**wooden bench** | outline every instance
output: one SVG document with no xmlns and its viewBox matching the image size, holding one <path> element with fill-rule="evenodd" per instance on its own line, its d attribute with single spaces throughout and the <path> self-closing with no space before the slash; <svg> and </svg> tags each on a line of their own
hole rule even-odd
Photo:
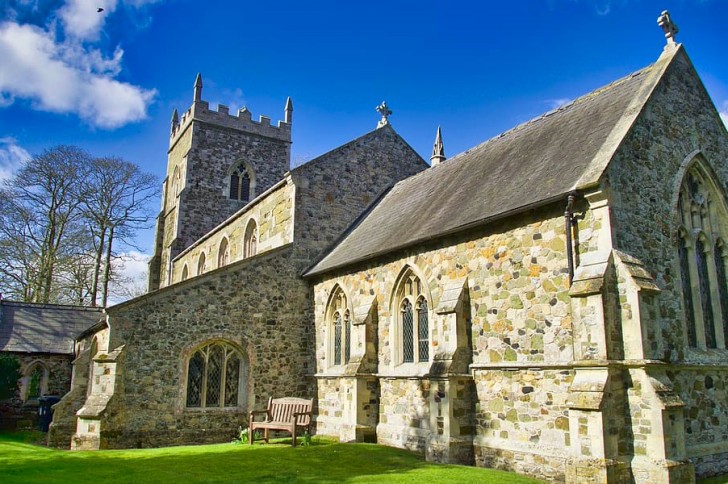
<svg viewBox="0 0 728 484">
<path fill-rule="evenodd" d="M 252 446 L 254 442 L 255 430 L 261 428 L 264 432 L 264 439 L 266 443 L 269 441 L 269 430 L 288 431 L 292 436 L 292 447 L 296 446 L 297 431 L 300 429 L 306 429 L 310 432 L 310 427 L 312 419 L 312 407 L 313 401 L 309 399 L 293 398 L 289 397 L 287 398 L 269 398 L 266 410 L 254 411 L 250 412 L 249 434 L 249 442 Z M 267 415 L 264 421 L 254 421 L 255 415 Z"/>
</svg>

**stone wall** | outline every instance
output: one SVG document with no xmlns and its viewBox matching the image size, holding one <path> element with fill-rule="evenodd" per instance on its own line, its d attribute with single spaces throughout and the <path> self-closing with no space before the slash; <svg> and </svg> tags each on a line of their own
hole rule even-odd
<svg viewBox="0 0 728 484">
<path fill-rule="evenodd" d="M 728 368 L 726 361 L 728 349 L 691 348 L 688 343 L 677 247 L 678 237 L 677 194 L 688 165 L 697 157 L 712 170 L 725 194 L 728 187 L 728 137 L 713 105 L 688 58 L 680 51 L 665 74 L 606 173 L 611 192 L 614 245 L 618 249 L 641 261 L 652 276 L 660 290 L 651 303 L 653 316 L 645 320 L 651 322 L 645 329 L 649 343 L 644 347 L 644 358 L 652 358 L 667 363 L 666 382 L 673 386 L 685 406 L 679 412 L 685 427 L 678 430 L 684 437 L 685 452 L 695 465 L 698 477 L 728 472 L 725 455 L 728 450 L 728 403 L 723 386 Z M 642 427 L 633 423 L 636 444 L 645 437 L 640 435 Z M 728 322 L 716 321 L 717 326 Z"/>
<path fill-rule="evenodd" d="M 522 219 L 447 238 L 425 246 L 419 246 L 355 268 L 349 273 L 332 273 L 315 284 L 316 350 L 319 402 L 326 403 L 319 415 L 319 432 L 338 435 L 332 416 L 345 415 L 344 402 L 334 393 L 342 388 L 336 381 L 337 369 L 325 360 L 331 332 L 325 317 L 329 296 L 337 285 L 343 289 L 355 311 L 362 305 L 375 308 L 377 318 L 376 351 L 380 397 L 377 431 L 377 442 L 422 451 L 435 460 L 471 462 L 516 470 L 527 474 L 564 479 L 570 444 L 567 398 L 573 374 L 572 324 L 562 204 L 557 204 L 524 215 Z M 397 304 L 392 301 L 398 278 L 406 266 L 412 268 L 427 288 L 431 339 L 431 363 L 412 366 L 394 364 L 392 337 Z M 580 205 L 582 213 L 580 248 L 587 251 L 600 230 L 592 222 L 596 219 L 585 206 Z M 453 290 L 459 295 L 458 319 L 444 308 Z M 465 350 L 464 367 L 456 355 Z M 441 365 L 450 368 L 438 378 Z M 506 462 L 504 453 L 517 458 Z"/>
<path fill-rule="evenodd" d="M 184 115 L 179 127 L 173 132 L 170 142 L 162 212 L 158 221 L 158 238 L 162 237 L 161 243 L 157 242 L 156 258 L 150 266 L 161 271 L 160 277 L 150 276 L 150 281 L 159 281 L 159 287 L 168 285 L 169 261 L 200 238 L 243 207 L 248 201 L 230 200 L 226 191 L 230 170 L 241 161 L 252 171 L 251 190 L 252 197 L 262 194 L 280 180 L 289 169 L 290 159 L 291 126 L 283 122 L 279 127 L 272 127 L 267 117 L 259 123 L 251 121 L 249 112 L 241 117 L 230 116 L 225 107 L 219 106 L 217 111 L 210 110 L 207 101 L 197 101 Z M 174 193 L 174 173 L 177 168 L 180 172 L 179 194 Z"/>
<path fill-rule="evenodd" d="M 42 365 L 45 373 L 40 386 L 41 395 L 53 395 L 60 396 L 65 394 L 71 387 L 72 355 L 21 353 L 8 353 L 16 358 L 20 365 L 21 378 L 18 382 L 17 392 L 14 398 L 2 402 L 0 413 L 0 428 L 37 428 L 38 416 L 38 399 L 28 399 L 31 368 L 38 364 Z"/>
<path fill-rule="evenodd" d="M 188 268 L 188 277 L 196 276 L 200 254 L 205 253 L 207 272 L 218 267 L 220 244 L 224 238 L 228 240 L 229 253 L 228 264 L 242 259 L 244 255 L 244 236 L 251 220 L 257 225 L 257 253 L 261 253 L 293 242 L 294 211 L 295 187 L 290 177 L 286 177 L 283 181 L 273 187 L 271 192 L 245 207 L 187 249 L 173 261 L 173 281 L 177 282 L 181 281 L 184 267 Z"/>
</svg>

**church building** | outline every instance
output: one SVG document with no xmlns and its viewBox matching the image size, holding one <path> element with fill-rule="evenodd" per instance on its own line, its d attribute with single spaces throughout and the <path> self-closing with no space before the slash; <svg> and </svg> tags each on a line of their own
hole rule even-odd
<svg viewBox="0 0 728 484">
<path fill-rule="evenodd" d="M 376 129 L 301 166 L 290 169 L 293 103 L 286 101 L 283 121 L 254 120 L 246 107 L 232 115 L 222 104 L 214 111 L 202 98 L 202 77 L 195 82 L 192 107 L 172 119 L 168 165 L 147 294 L 108 309 L 107 324 L 80 340 L 72 389 L 58 405 L 49 436 L 51 445 L 81 449 L 142 447 L 226 441 L 251 410 L 262 406 L 270 395 L 314 398 L 315 432 L 348 441 L 367 441 L 419 451 L 429 460 L 504 469 L 556 482 L 682 483 L 728 471 L 728 133 L 682 45 L 675 42 L 676 28 L 665 11 L 658 20 L 668 42 L 655 63 L 448 159 L 439 129 L 429 165 L 392 128 L 386 103 L 377 108 L 382 117 Z"/>
</svg>

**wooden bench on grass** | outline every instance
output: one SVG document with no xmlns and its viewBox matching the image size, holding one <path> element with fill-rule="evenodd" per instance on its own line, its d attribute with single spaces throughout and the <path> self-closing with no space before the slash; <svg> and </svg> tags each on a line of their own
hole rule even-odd
<svg viewBox="0 0 728 484">
<path fill-rule="evenodd" d="M 266 443 L 269 441 L 269 430 L 288 431 L 292 436 L 292 447 L 296 446 L 297 431 L 301 429 L 306 429 L 310 432 L 310 427 L 312 419 L 312 409 L 313 401 L 310 399 L 305 399 L 288 397 L 286 398 L 269 398 L 267 409 L 250 412 L 249 435 L 249 442 L 252 446 L 254 442 L 255 430 L 260 429 L 264 431 L 264 439 Z M 265 414 L 265 420 L 259 421 L 254 420 L 255 416 Z"/>
</svg>

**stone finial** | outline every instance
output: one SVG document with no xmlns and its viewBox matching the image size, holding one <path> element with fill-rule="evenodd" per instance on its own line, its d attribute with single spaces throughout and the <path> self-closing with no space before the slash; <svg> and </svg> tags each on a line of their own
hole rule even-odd
<svg viewBox="0 0 728 484">
<path fill-rule="evenodd" d="M 661 13 L 657 20 L 658 25 L 663 29 L 668 44 L 675 44 L 674 36 L 679 32 L 678 27 L 672 20 L 668 11 L 666 10 Z"/>
<path fill-rule="evenodd" d="M 200 73 L 198 73 L 195 81 L 194 88 L 194 96 L 193 101 L 195 102 L 200 101 L 202 100 L 201 96 L 203 84 L 202 82 L 202 78 Z"/>
<path fill-rule="evenodd" d="M 435 141 L 433 146 L 433 150 L 431 158 L 431 166 L 435 166 L 446 160 L 442 138 L 441 129 L 442 128 L 438 127 Z"/>
<path fill-rule="evenodd" d="M 284 121 L 289 124 L 292 124 L 293 106 L 292 101 L 290 97 L 290 95 L 287 99 L 284 111 L 285 116 L 284 117 Z"/>
<path fill-rule="evenodd" d="M 172 131 L 174 131 L 179 125 L 179 118 L 177 109 L 175 108 L 173 112 L 171 123 Z"/>
<path fill-rule="evenodd" d="M 380 128 L 389 124 L 388 117 L 393 113 L 387 106 L 385 100 L 380 105 L 376 107 L 376 111 L 381 114 L 382 118 L 378 123 L 377 128 Z"/>
</svg>

